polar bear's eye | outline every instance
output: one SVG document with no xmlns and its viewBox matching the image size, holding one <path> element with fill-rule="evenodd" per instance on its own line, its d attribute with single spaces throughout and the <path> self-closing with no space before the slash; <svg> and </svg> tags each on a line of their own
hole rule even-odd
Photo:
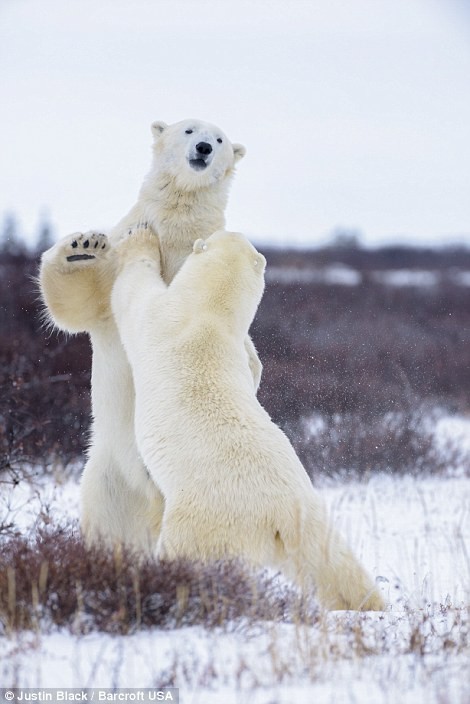
<svg viewBox="0 0 470 704">
<path fill-rule="evenodd" d="M 185 130 L 185 133 L 188 134 L 192 134 L 193 132 L 193 130 L 192 129 L 189 129 Z"/>
<path fill-rule="evenodd" d="M 220 143 L 222 143 L 223 139 L 222 141 L 222 138 L 218 137 L 220 138 L 217 138 L 217 142 Z"/>
</svg>

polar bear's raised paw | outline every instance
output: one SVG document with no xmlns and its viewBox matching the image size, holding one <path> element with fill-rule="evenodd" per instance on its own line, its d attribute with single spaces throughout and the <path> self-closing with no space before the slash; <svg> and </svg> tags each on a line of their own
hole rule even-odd
<svg viewBox="0 0 470 704">
<path fill-rule="evenodd" d="M 94 260 L 105 252 L 109 247 L 108 239 L 106 235 L 98 232 L 91 231 L 86 233 L 76 233 L 70 237 L 68 243 L 64 244 L 64 251 L 67 262 L 80 262 Z"/>
<path fill-rule="evenodd" d="M 128 230 L 127 236 L 120 241 L 116 249 L 121 264 L 133 260 L 141 261 L 150 260 L 160 264 L 160 254 L 158 237 L 155 234 L 147 222 L 143 222 L 136 225 Z"/>
<path fill-rule="evenodd" d="M 129 228 L 126 239 L 129 241 L 132 240 L 137 241 L 139 238 L 145 240 L 147 238 L 151 239 L 156 237 L 148 222 L 140 222 L 135 225 Z"/>
</svg>

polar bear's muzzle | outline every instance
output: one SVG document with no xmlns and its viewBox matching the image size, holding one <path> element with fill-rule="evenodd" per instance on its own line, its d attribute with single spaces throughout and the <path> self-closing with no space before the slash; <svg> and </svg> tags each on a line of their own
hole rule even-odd
<svg viewBox="0 0 470 704">
<path fill-rule="evenodd" d="M 212 159 L 212 155 L 213 149 L 211 145 L 207 142 L 201 141 L 195 145 L 194 149 L 192 149 L 188 160 L 190 165 L 194 170 L 199 171 L 204 170 L 208 166 Z"/>
</svg>

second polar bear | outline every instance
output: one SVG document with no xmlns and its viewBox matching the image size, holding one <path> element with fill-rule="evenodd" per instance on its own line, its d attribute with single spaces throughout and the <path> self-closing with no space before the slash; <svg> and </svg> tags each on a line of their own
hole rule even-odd
<svg viewBox="0 0 470 704">
<path fill-rule="evenodd" d="M 115 276 L 115 246 L 131 227 L 146 221 L 159 242 L 162 255 L 162 274 L 166 282 L 170 282 L 197 238 L 208 236 L 224 225 L 229 188 L 237 163 L 245 154 L 244 146 L 231 142 L 218 126 L 198 120 L 190 119 L 170 125 L 159 121 L 152 123 L 153 157 L 151 168 L 142 186 L 137 203 L 107 236 L 94 232 L 71 235 L 60 241 L 42 256 L 39 279 L 42 297 L 46 305 L 49 320 L 61 329 L 72 333 L 85 331 L 90 334 L 93 351 L 92 378 L 91 385 L 93 420 L 91 443 L 81 485 L 82 501 L 82 529 L 88 543 L 102 542 L 107 545 L 122 543 L 151 554 L 158 539 L 164 503 L 158 487 L 148 474 L 136 447 L 134 433 L 134 393 L 131 371 L 111 312 L 110 295 Z M 259 383 L 262 367 L 248 335 L 245 344 L 255 386 Z"/>
<path fill-rule="evenodd" d="M 288 440 L 257 401 L 244 355 L 244 340 L 263 293 L 265 260 L 243 235 L 221 231 L 195 243 L 193 250 L 168 288 L 161 278 L 158 243 L 142 228 L 120 245 L 121 269 L 112 292 L 112 308 L 132 368 L 136 393 L 136 441 L 148 468 L 161 490 L 166 503 L 158 549 L 160 557 L 210 560 L 230 556 L 243 557 L 257 565 L 272 565 L 294 580 L 306 591 L 316 588 L 319 599 L 327 608 L 382 610 L 385 606 L 379 591 L 327 518 L 325 507 Z"/>
</svg>

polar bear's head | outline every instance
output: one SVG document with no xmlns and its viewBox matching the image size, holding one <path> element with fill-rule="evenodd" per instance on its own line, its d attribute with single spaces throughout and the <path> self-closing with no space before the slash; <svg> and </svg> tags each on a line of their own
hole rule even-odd
<svg viewBox="0 0 470 704">
<path fill-rule="evenodd" d="M 178 188 L 185 190 L 195 190 L 202 187 L 206 187 L 224 179 L 232 173 L 235 165 L 245 154 L 245 149 L 241 144 L 231 143 L 221 129 L 209 123 L 194 119 L 189 119 L 170 125 L 160 121 L 153 122 L 151 127 L 154 139 L 154 169 L 160 173 L 174 180 Z"/>
<path fill-rule="evenodd" d="M 232 232 L 218 231 L 205 240 L 199 239 L 194 242 L 192 254 L 188 257 L 186 265 L 191 271 L 191 294 L 196 304 L 223 316 L 228 326 L 230 321 L 235 322 L 241 334 L 246 334 L 255 314 L 264 290 L 264 274 L 266 263 L 265 257 L 257 251 L 244 235 Z"/>
</svg>

